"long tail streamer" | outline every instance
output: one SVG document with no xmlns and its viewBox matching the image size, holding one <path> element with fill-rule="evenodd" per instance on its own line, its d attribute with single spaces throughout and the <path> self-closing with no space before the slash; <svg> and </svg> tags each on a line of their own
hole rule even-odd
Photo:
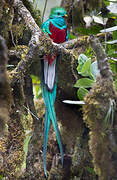
<svg viewBox="0 0 117 180">
<path fill-rule="evenodd" d="M 47 173 L 46 160 L 47 144 L 48 137 L 50 125 L 51 124 L 51 120 L 56 134 L 56 135 L 59 146 L 61 157 L 61 161 L 63 165 L 63 152 L 62 145 L 61 141 L 60 134 L 58 127 L 57 121 L 56 119 L 56 115 L 54 106 L 56 94 L 56 89 L 57 85 L 55 82 L 54 88 L 52 92 L 48 91 L 45 84 L 43 82 L 42 87 L 42 92 L 44 100 L 45 106 L 45 114 L 44 129 L 44 133 L 43 150 L 43 160 L 44 168 L 44 172 L 47 178 Z"/>
</svg>

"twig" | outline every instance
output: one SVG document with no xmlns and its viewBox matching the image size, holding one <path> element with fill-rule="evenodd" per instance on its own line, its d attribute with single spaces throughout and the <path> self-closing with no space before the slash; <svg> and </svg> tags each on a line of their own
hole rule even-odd
<svg viewBox="0 0 117 180">
<path fill-rule="evenodd" d="M 45 9 L 46 11 L 47 1 L 49 0 L 46 0 L 45 3 L 45 4 L 42 17 L 42 23 L 44 19 Z"/>
<path fill-rule="evenodd" d="M 30 109 L 23 105 L 24 108 L 28 111 L 29 111 L 29 112 L 32 116 L 38 120 L 41 120 L 31 111 L 30 110 Z"/>
<path fill-rule="evenodd" d="M 12 41 L 12 42 L 14 46 L 15 48 L 16 46 L 16 45 L 14 41 L 14 38 L 12 30 L 10 30 Z"/>
</svg>

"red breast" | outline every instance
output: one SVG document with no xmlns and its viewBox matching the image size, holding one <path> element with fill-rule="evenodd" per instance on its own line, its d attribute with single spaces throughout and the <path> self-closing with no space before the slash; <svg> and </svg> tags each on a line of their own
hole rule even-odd
<svg viewBox="0 0 117 180">
<path fill-rule="evenodd" d="M 49 27 L 49 29 L 51 33 L 51 35 L 49 35 L 52 40 L 53 38 L 53 42 L 57 43 L 59 43 L 57 44 L 62 43 L 66 41 L 67 32 L 67 29 L 62 29 L 62 30 L 56 27 L 50 22 Z"/>
<path fill-rule="evenodd" d="M 54 42 L 60 44 L 58 43 L 62 43 L 66 41 L 67 31 L 67 29 L 62 29 L 62 30 L 56 27 L 50 22 L 49 27 L 49 29 L 51 33 L 51 35 L 49 35 L 50 37 L 53 41 Z M 50 66 L 54 60 L 55 59 L 57 55 L 49 55 L 51 54 L 45 56 L 45 60 L 47 60 Z"/>
</svg>

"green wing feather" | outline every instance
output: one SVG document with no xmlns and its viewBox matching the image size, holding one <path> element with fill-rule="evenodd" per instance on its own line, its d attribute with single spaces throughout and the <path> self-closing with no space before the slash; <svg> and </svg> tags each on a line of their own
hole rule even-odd
<svg viewBox="0 0 117 180">
<path fill-rule="evenodd" d="M 41 28 L 44 33 L 48 36 L 49 35 L 51 35 L 51 33 L 49 29 L 49 27 L 50 19 L 47 20 L 47 21 L 42 24 Z"/>
</svg>

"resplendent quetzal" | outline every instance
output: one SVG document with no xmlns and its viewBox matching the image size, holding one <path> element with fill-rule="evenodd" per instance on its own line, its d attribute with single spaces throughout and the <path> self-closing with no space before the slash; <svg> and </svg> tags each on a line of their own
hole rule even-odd
<svg viewBox="0 0 117 180">
<path fill-rule="evenodd" d="M 43 152 L 43 156 L 44 172 L 47 177 L 46 162 L 47 143 L 49 130 L 51 122 L 51 120 L 56 134 L 56 135 L 59 146 L 61 157 L 62 165 L 63 163 L 63 152 L 61 140 L 56 118 L 55 110 L 54 105 L 56 96 L 57 80 L 56 74 L 57 64 L 57 59 L 58 55 L 56 54 L 53 55 L 49 54 L 48 55 L 44 55 L 44 59 L 42 62 L 42 75 L 43 75 L 41 84 L 42 88 L 42 92 L 44 100 L 45 106 L 45 116 L 44 127 Z M 62 43 L 68 40 L 69 36 L 69 32 L 64 18 L 67 14 L 64 8 L 60 7 L 54 7 L 56 8 L 52 8 L 50 14 L 49 19 L 43 23 L 41 27 L 43 32 L 47 34 L 55 43 Z"/>
</svg>

